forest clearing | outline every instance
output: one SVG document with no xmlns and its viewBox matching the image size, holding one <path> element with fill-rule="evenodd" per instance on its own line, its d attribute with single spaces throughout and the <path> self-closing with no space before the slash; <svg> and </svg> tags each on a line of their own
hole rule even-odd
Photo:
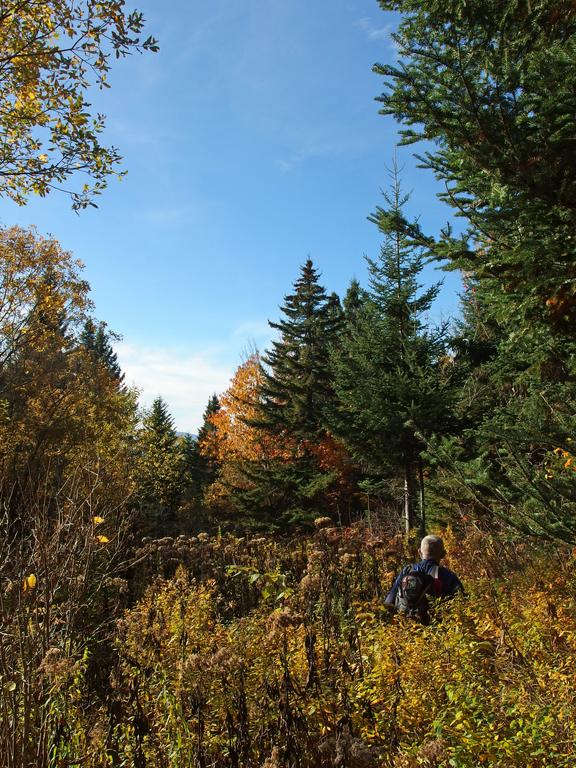
<svg viewBox="0 0 576 768">
<path fill-rule="evenodd" d="M 362 3 L 270 3 L 266 10 L 231 0 L 215 8 L 177 1 L 173 20 L 143 1 L 176 50 L 168 65 L 143 63 L 163 58 L 141 12 L 126 10 L 123 0 L 0 1 L 0 196 L 4 211 L 0 231 L 0 768 L 569 768 L 576 758 L 576 5 L 570 0 L 381 0 L 368 12 Z M 376 96 L 389 150 L 379 169 L 382 147 L 342 93 L 356 94 L 355 68 L 372 45 L 384 58 L 371 69 L 383 91 Z M 354 271 L 348 241 L 361 186 L 375 167 L 382 193 L 361 216 L 378 242 Z M 114 200 L 134 199 L 129 216 L 113 206 L 93 211 L 111 176 L 125 176 L 110 136 L 124 137 L 141 176 Z M 111 70 L 130 66 L 109 126 L 100 111 Z M 241 329 L 263 325 L 246 307 L 254 300 L 266 316 L 265 342 L 240 348 Z M 15 212 L 27 205 L 66 227 L 57 240 Z M 175 418 L 158 382 L 199 414 L 191 432 Z M 234 368 L 210 365 L 223 327 L 236 348 Z M 323 274 L 301 243 L 314 240 L 321 226 L 330 258 Z M 96 312 L 96 294 L 126 326 L 127 344 Z M 61 244 L 71 239 L 87 251 L 100 249 L 101 271 Z M 431 266 L 457 276 L 451 296 Z M 131 352 L 139 361 L 142 384 L 127 375 Z M 290 262 L 284 244 L 301 231 L 303 238 Z M 146 120 L 128 113 L 142 93 Z M 54 199 L 65 200 L 75 218 L 64 219 Z M 328 79 L 326 52 L 337 73 Z"/>
<path fill-rule="evenodd" d="M 39 763 L 43 749 L 51 765 L 122 766 L 327 766 L 415 768 L 419 766 L 568 766 L 574 758 L 576 712 L 573 681 L 576 646 L 576 602 L 573 555 L 518 542 L 504 542 L 479 531 L 447 538 L 450 566 L 460 573 L 468 594 L 439 607 L 435 620 L 428 628 L 389 613 L 383 606 L 384 593 L 405 557 L 402 540 L 380 537 L 363 526 L 339 529 L 325 526 L 312 535 L 289 540 L 276 537 L 193 536 L 147 542 L 131 581 L 145 591 L 130 609 L 125 580 L 107 579 L 89 604 L 81 603 L 76 628 L 70 627 L 66 606 L 52 609 L 50 633 L 44 626 L 49 587 L 41 576 L 24 594 L 12 590 L 12 622 L 6 622 L 9 607 L 5 601 L 2 677 L 19 683 L 3 697 L 2 751 L 15 757 L 11 765 Z M 97 608 L 103 624 L 93 625 Z"/>
</svg>

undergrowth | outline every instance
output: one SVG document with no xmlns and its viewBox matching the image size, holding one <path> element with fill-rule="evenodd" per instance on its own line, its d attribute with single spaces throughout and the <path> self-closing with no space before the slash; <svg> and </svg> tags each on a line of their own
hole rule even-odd
<svg viewBox="0 0 576 768">
<path fill-rule="evenodd" d="M 572 765 L 576 750 L 576 698 L 574 672 L 576 657 L 576 583 L 572 553 L 535 548 L 526 543 L 502 543 L 476 531 L 459 540 L 447 533 L 448 563 L 463 580 L 468 594 L 437 607 L 434 623 L 426 628 L 390 615 L 383 606 L 384 596 L 406 555 L 400 541 L 379 539 L 365 530 L 327 528 L 308 538 L 289 541 L 219 537 L 147 543 L 148 568 L 163 567 L 166 576 L 156 578 L 116 625 L 106 690 L 97 690 L 90 684 L 89 657 L 64 666 L 56 648 L 40 671 L 50 694 L 46 701 L 58 725 L 51 737 L 50 765 L 121 766 L 172 768 L 221 766 L 265 768 L 329 766 L 411 768 L 539 767 Z"/>
</svg>

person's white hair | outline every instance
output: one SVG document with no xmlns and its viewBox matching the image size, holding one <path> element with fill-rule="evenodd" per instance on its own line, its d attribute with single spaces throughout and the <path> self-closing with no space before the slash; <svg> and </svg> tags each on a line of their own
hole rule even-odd
<svg viewBox="0 0 576 768">
<path fill-rule="evenodd" d="M 423 559 L 432 559 L 439 561 L 446 553 L 442 538 L 436 535 L 427 535 L 422 540 L 420 546 L 420 553 Z"/>
</svg>

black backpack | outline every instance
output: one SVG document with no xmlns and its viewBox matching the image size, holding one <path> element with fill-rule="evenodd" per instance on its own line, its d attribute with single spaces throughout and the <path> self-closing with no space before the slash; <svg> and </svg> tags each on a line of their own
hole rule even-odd
<svg viewBox="0 0 576 768">
<path fill-rule="evenodd" d="M 439 578 L 437 565 L 431 574 L 426 574 L 419 570 L 415 570 L 413 565 L 408 565 L 401 571 L 400 581 L 395 600 L 395 608 L 397 612 L 423 624 L 428 624 L 430 619 L 429 614 L 429 597 L 440 596 L 442 587 Z"/>
</svg>

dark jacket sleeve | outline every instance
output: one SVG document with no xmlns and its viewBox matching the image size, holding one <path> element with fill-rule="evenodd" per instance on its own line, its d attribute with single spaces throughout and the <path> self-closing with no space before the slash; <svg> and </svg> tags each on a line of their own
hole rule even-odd
<svg viewBox="0 0 576 768">
<path fill-rule="evenodd" d="M 384 603 L 387 605 L 394 605 L 396 600 L 396 596 L 399 588 L 404 571 L 403 568 L 397 576 L 391 589 L 388 593 L 385 599 Z"/>
<path fill-rule="evenodd" d="M 465 594 L 464 588 L 460 580 L 456 574 L 448 568 L 442 567 L 441 570 L 440 577 L 442 582 L 443 592 L 443 596 L 450 597 L 460 593 Z"/>
</svg>

